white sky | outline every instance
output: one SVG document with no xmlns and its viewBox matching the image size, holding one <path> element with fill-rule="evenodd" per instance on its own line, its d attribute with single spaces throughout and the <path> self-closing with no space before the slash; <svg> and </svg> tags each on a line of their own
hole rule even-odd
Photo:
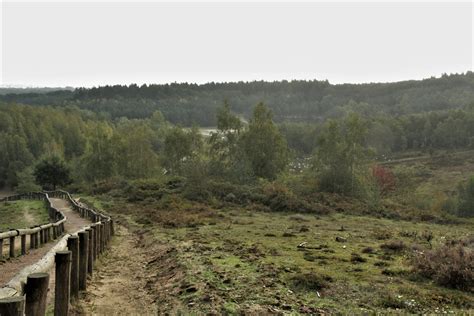
<svg viewBox="0 0 474 316">
<path fill-rule="evenodd" d="M 472 70 L 473 46 L 473 6 L 471 1 L 459 2 L 424 1 L 414 3 L 405 1 L 391 2 L 320 2 L 308 1 L 302 2 L 266 1 L 255 3 L 247 1 L 233 2 L 165 2 L 149 0 L 145 2 L 107 1 L 98 3 L 70 1 L 3 1 L 1 7 L 1 84 L 31 86 L 88 86 L 109 84 L 229 81 L 300 79 L 327 79 L 333 83 L 353 82 L 396 81 L 408 79 L 419 79 L 442 74 Z"/>
</svg>

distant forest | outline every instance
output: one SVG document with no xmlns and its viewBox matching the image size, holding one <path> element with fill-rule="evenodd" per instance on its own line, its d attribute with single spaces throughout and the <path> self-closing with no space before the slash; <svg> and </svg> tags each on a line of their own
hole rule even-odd
<svg viewBox="0 0 474 316">
<path fill-rule="evenodd" d="M 261 180 L 278 182 L 278 199 L 298 201 L 293 192 L 309 197 L 305 189 L 344 194 L 364 200 L 376 210 L 386 189 L 386 178 L 395 178 L 389 169 L 374 164 L 407 155 L 444 155 L 454 150 L 474 149 L 474 75 L 470 73 L 446 76 L 440 78 L 387 84 L 337 85 L 316 81 L 229 83 L 200 85 L 182 84 L 143 86 L 110 86 L 88 89 L 30 92 L 0 95 L 0 185 L 24 192 L 38 190 L 37 181 L 42 166 L 69 169 L 73 187 L 79 190 L 95 185 L 127 181 L 158 179 L 164 181 L 185 180 L 188 199 L 196 200 L 207 199 L 214 194 L 226 195 L 236 192 L 247 192 L 247 186 L 264 190 Z M 455 214 L 463 214 L 463 197 L 470 189 L 460 186 L 458 197 L 444 196 L 443 200 Z M 215 126 L 209 137 L 205 137 L 199 127 Z M 216 193 L 212 190 L 230 185 L 229 191 Z M 300 208 L 291 203 L 283 209 Z M 397 179 L 405 181 L 402 173 Z"/>
<path fill-rule="evenodd" d="M 406 81 L 394 83 L 350 84 L 333 85 L 326 81 L 288 81 L 268 82 L 260 81 L 248 82 L 195 84 L 135 85 L 124 86 L 118 85 L 47 92 L 41 91 L 26 93 L 6 93 L 0 89 L 0 101 L 36 105 L 73 106 L 95 112 L 112 119 L 123 117 L 131 119 L 150 118 L 155 111 L 160 111 L 168 122 L 185 126 L 216 126 L 216 111 L 226 99 L 234 113 L 247 119 L 251 116 L 253 107 L 259 102 L 263 102 L 272 110 L 275 122 L 303 122 L 310 123 L 321 122 L 328 118 L 340 118 L 351 112 L 355 112 L 365 117 L 373 117 L 385 115 L 397 116 L 435 111 L 465 109 L 474 101 L 474 73 L 468 72 L 463 74 L 444 75 L 440 78 L 432 78 L 419 81 Z"/>
</svg>

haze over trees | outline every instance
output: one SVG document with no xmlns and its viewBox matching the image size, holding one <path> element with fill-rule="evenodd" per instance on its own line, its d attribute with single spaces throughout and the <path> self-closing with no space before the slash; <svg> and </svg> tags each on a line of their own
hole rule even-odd
<svg viewBox="0 0 474 316">
<path fill-rule="evenodd" d="M 363 306 L 374 312 L 438 313 L 438 306 L 457 312 L 472 306 L 473 276 L 472 229 L 474 194 L 474 98 L 472 73 L 391 84 L 337 85 L 315 81 L 234 83 L 198 85 L 179 84 L 144 86 L 120 86 L 0 96 L 0 171 L 0 186 L 23 192 L 62 188 L 79 195 L 92 206 L 96 203 L 138 230 L 127 235 L 150 241 L 133 250 L 145 261 L 146 293 L 155 301 L 164 302 L 172 296 L 171 303 L 159 305 L 165 311 L 179 303 L 184 311 L 236 313 L 255 312 L 254 306 L 278 306 L 296 312 L 318 313 L 322 310 L 349 313 Z M 136 271 L 136 257 L 130 256 L 128 263 Z M 357 303 L 347 300 L 347 291 L 358 298 Z M 194 247 L 183 246 L 189 239 Z M 134 247 L 133 241 L 120 246 Z M 246 310 L 247 301 L 255 305 Z"/>
<path fill-rule="evenodd" d="M 36 170 L 36 183 L 32 183 L 32 168 L 55 157 L 66 164 L 74 184 L 79 187 L 86 182 L 98 183 L 115 179 L 135 180 L 168 177 L 183 177 L 204 190 L 215 181 L 255 185 L 260 179 L 275 181 L 302 171 L 300 182 L 317 190 L 341 194 L 368 201 L 372 208 L 378 208 L 380 198 L 388 192 L 380 176 L 392 171 L 370 166 L 376 161 L 384 162 L 394 155 L 416 150 L 428 155 L 440 150 L 474 149 L 474 110 L 473 73 L 422 80 L 387 84 L 335 85 L 320 81 L 264 82 L 209 84 L 203 85 L 181 84 L 143 86 L 132 85 L 18 94 L 6 94 L 0 98 L 5 101 L 0 106 L 0 186 L 31 188 L 36 184 L 56 186 L 68 184 L 44 180 Z M 185 127 L 175 123 L 215 124 L 216 128 L 208 138 L 201 135 L 198 125 Z M 459 213 L 466 214 L 461 203 L 455 203 Z M 460 190 L 458 195 L 461 200 L 464 191 Z"/>
</svg>

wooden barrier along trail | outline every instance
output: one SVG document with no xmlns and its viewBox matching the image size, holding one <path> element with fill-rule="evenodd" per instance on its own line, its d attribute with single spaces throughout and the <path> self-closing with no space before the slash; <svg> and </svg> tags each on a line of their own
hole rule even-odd
<svg viewBox="0 0 474 316">
<path fill-rule="evenodd" d="M 10 262 L 15 264 L 18 269 L 16 274 L 12 278 L 10 273 L 5 278 L 10 280 L 0 288 L 0 316 L 9 315 L 44 315 L 48 304 L 54 305 L 54 315 L 68 315 L 71 300 L 78 298 L 78 290 L 85 291 L 87 287 L 87 276 L 92 275 L 94 260 L 108 248 L 110 240 L 114 233 L 114 226 L 111 217 L 87 207 L 75 201 L 68 192 L 59 191 L 30 193 L 5 198 L 9 200 L 33 198 L 45 200 L 49 208 L 52 223 L 31 229 L 18 229 L 0 233 L 0 240 L 8 239 L 12 249 L 16 245 L 15 238 L 20 237 L 22 250 L 26 250 L 26 235 L 30 238 L 29 248 L 31 252 L 21 250 L 21 257 L 17 258 L 14 250 L 9 252 Z M 51 247 L 47 247 L 49 242 L 54 239 L 58 240 Z M 0 275 L 4 274 L 4 264 L 0 268 Z M 24 260 L 23 264 L 19 264 L 18 260 Z"/>
<path fill-rule="evenodd" d="M 47 253 L 51 250 L 59 239 L 54 240 L 36 249 L 30 249 L 30 239 L 27 237 L 27 242 L 28 254 L 25 256 L 18 256 L 7 261 L 2 265 L 0 267 L 0 287 L 4 286 L 16 274 L 24 268 L 38 261 Z M 64 233 L 75 233 L 83 227 L 92 223 L 91 221 L 82 217 L 71 209 L 65 200 L 56 198 L 51 198 L 52 205 L 59 210 L 66 216 L 66 220 L 64 224 Z M 18 242 L 17 245 L 21 243 L 20 238 L 16 238 Z"/>
</svg>

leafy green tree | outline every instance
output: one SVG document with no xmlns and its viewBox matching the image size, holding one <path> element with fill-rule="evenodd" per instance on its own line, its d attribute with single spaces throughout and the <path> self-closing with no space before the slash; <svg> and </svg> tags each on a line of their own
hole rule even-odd
<svg viewBox="0 0 474 316">
<path fill-rule="evenodd" d="M 41 191 L 41 186 L 39 186 L 36 182 L 35 176 L 34 176 L 32 168 L 25 168 L 24 170 L 18 173 L 17 172 L 18 185 L 16 186 L 15 191 L 19 193 L 36 192 Z"/>
<path fill-rule="evenodd" d="M 146 125 L 142 123 L 137 124 L 127 124 L 121 128 L 117 141 L 119 144 L 118 153 L 116 156 L 118 173 L 128 178 L 148 178 L 155 175 L 158 167 L 158 156 L 153 150 L 152 140 L 153 134 L 152 130 Z"/>
<path fill-rule="evenodd" d="M 173 174 L 180 174 L 183 170 L 184 165 L 188 163 L 192 163 L 193 160 L 200 155 L 203 146 L 202 137 L 197 128 L 193 128 L 187 131 L 177 126 L 169 129 L 165 137 L 163 154 L 162 159 L 163 166 L 167 169 L 167 171 Z"/>
<path fill-rule="evenodd" d="M 239 152 L 239 143 L 241 132 L 243 128 L 243 124 L 237 116 L 231 113 L 230 107 L 226 100 L 223 107 L 219 108 L 217 114 L 217 128 L 216 132 L 212 132 L 208 140 L 210 147 L 211 168 L 214 174 L 226 175 L 230 172 L 234 171 L 236 166 L 241 158 Z"/>
<path fill-rule="evenodd" d="M 247 130 L 242 134 L 242 140 L 243 152 L 252 169 L 254 176 L 269 179 L 275 179 L 279 173 L 283 171 L 286 167 L 288 162 L 289 156 L 287 145 L 285 140 L 278 130 L 272 119 L 272 114 L 269 108 L 261 102 L 255 108 Z"/>
<path fill-rule="evenodd" d="M 474 176 L 471 176 L 468 180 L 466 184 L 460 184 L 458 189 L 459 195 L 459 202 L 458 211 L 459 215 L 463 216 L 467 216 L 471 217 L 474 216 Z"/>
<path fill-rule="evenodd" d="M 58 156 L 53 156 L 42 160 L 35 166 L 34 175 L 37 183 L 44 188 L 52 188 L 55 190 L 57 186 L 63 186 L 71 183 L 70 174 L 70 170 L 66 165 Z"/>
<path fill-rule="evenodd" d="M 86 180 L 93 181 L 106 179 L 116 175 L 116 164 L 117 166 L 116 156 L 117 148 L 114 136 L 114 131 L 113 127 L 107 124 L 101 124 L 94 127 L 94 131 L 91 133 L 86 151 L 81 160 L 81 164 L 83 171 L 83 175 Z"/>
<path fill-rule="evenodd" d="M 318 140 L 318 149 L 313 161 L 313 165 L 317 173 L 321 189 L 325 191 L 349 194 L 354 194 L 358 186 L 358 174 L 365 172 L 365 166 L 369 152 L 365 146 L 365 141 L 367 130 L 365 122 L 356 114 L 350 114 L 343 120 L 339 121 L 331 120 L 327 123 Z"/>
</svg>

